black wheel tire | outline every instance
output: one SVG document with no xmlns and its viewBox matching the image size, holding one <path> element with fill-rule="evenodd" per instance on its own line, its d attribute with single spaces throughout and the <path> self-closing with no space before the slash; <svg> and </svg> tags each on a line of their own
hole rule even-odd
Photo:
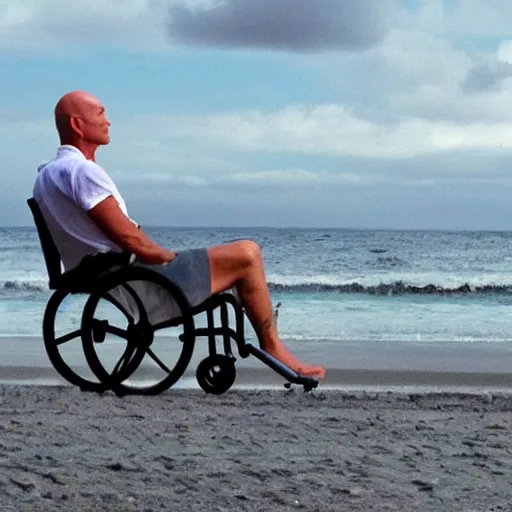
<svg viewBox="0 0 512 512">
<path fill-rule="evenodd" d="M 82 342 L 87 361 L 92 371 L 104 385 L 119 396 L 134 395 L 156 395 L 168 389 L 178 381 L 185 371 L 192 357 L 195 341 L 195 334 L 194 321 L 190 311 L 190 305 L 179 288 L 162 275 L 152 269 L 141 267 L 128 267 L 108 275 L 96 284 L 84 308 L 82 319 Z M 130 357 L 130 361 L 126 367 L 118 373 L 114 374 L 109 373 L 98 356 L 94 339 L 92 325 L 96 308 L 100 300 L 108 295 L 108 291 L 120 285 L 133 281 L 143 281 L 152 282 L 166 289 L 173 297 L 181 312 L 184 342 L 180 343 L 181 351 L 177 361 L 162 380 L 146 386 L 135 386 L 124 383 L 137 369 L 146 354 L 146 350 L 137 348 Z M 140 312 L 141 316 L 147 317 L 145 310 Z"/>
<path fill-rule="evenodd" d="M 198 366 L 196 372 L 196 378 L 201 388 L 207 393 L 220 395 L 229 390 L 235 381 L 236 377 L 236 371 L 234 359 L 224 355 L 217 354 L 209 356 L 202 360 Z"/>
<path fill-rule="evenodd" d="M 76 331 L 76 336 L 63 343 L 59 343 L 59 339 L 56 338 L 55 327 L 56 316 L 60 305 L 70 293 L 67 289 L 59 289 L 52 294 L 46 306 L 43 318 L 43 340 L 46 352 L 55 370 L 67 381 L 85 391 L 102 392 L 106 389 L 104 384 L 98 378 L 98 381 L 89 380 L 76 373 L 64 360 L 59 350 L 60 345 L 70 342 L 77 338 L 76 343 L 80 343 L 81 333 L 80 329 Z"/>
</svg>

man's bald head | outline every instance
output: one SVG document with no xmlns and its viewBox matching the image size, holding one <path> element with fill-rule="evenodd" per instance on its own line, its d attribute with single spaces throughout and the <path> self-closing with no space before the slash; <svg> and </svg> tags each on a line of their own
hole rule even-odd
<svg viewBox="0 0 512 512">
<path fill-rule="evenodd" d="M 66 94 L 60 98 L 55 107 L 55 116 L 65 116 L 82 115 L 84 111 L 92 106 L 98 105 L 101 106 L 101 102 L 95 97 L 89 93 L 84 91 L 73 91 Z"/>
<path fill-rule="evenodd" d="M 105 116 L 105 109 L 101 102 L 93 95 L 84 91 L 73 91 L 66 94 L 60 98 L 55 107 L 54 111 L 56 127 L 62 144 L 71 144 L 78 147 L 83 144 L 92 144 L 97 146 L 109 143 L 108 130 L 110 124 Z"/>
</svg>

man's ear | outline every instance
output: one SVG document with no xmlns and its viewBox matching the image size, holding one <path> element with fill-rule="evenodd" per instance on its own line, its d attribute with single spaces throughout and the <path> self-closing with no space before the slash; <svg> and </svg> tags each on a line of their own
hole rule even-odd
<svg viewBox="0 0 512 512">
<path fill-rule="evenodd" d="M 71 129 L 81 137 L 83 137 L 83 121 L 81 118 L 72 116 L 70 118 L 70 125 Z"/>
</svg>

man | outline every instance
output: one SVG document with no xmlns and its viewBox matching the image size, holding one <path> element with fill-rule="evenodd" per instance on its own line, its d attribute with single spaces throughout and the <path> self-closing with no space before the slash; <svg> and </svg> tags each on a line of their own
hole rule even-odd
<svg viewBox="0 0 512 512">
<path fill-rule="evenodd" d="M 94 161 L 97 147 L 109 144 L 109 123 L 103 105 L 93 96 L 83 91 L 74 91 L 64 95 L 55 106 L 55 121 L 61 144 L 54 159 L 39 167 L 33 194 L 40 207 L 60 253 L 65 269 L 69 270 L 79 264 L 85 255 L 98 252 L 123 251 L 134 253 L 140 262 L 151 265 L 159 265 L 158 270 L 179 286 L 194 307 L 212 295 L 235 287 L 249 319 L 258 337 L 261 348 L 301 375 L 323 379 L 326 371 L 320 366 L 305 364 L 293 356 L 280 341 L 273 319 L 271 302 L 264 271 L 260 249 L 254 241 L 244 240 L 212 247 L 176 253 L 160 246 L 148 237 L 128 215 L 126 205 L 117 188 L 106 172 Z"/>
</svg>

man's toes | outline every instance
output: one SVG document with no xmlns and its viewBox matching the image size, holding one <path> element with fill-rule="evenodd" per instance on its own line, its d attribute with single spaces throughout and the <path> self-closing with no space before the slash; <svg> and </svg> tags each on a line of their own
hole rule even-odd
<svg viewBox="0 0 512 512">
<path fill-rule="evenodd" d="M 303 376 L 308 377 L 312 377 L 317 378 L 321 380 L 325 377 L 326 372 L 324 368 L 320 366 L 314 366 L 310 367 L 305 367 L 299 368 L 299 369 L 298 373 Z"/>
</svg>

